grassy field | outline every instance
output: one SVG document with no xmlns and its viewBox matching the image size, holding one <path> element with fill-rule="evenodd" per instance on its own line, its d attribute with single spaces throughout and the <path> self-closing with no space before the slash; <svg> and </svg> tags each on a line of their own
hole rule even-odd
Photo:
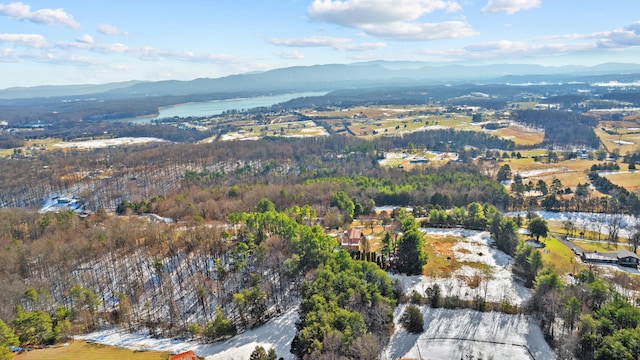
<svg viewBox="0 0 640 360">
<path fill-rule="evenodd" d="M 513 102 L 509 104 L 509 105 L 518 109 L 534 109 L 538 102 Z"/>
<path fill-rule="evenodd" d="M 561 275 L 565 275 L 569 273 L 577 273 L 585 266 L 577 261 L 573 252 L 558 240 L 552 237 L 545 238 L 545 248 L 539 249 L 542 254 L 543 262 L 546 268 L 554 268 Z"/>
<path fill-rule="evenodd" d="M 25 142 L 25 146 L 16 149 L 22 150 L 23 154 L 28 154 L 35 155 L 44 150 L 39 149 L 51 149 L 53 145 L 61 142 L 61 139 L 57 138 L 49 138 L 45 139 L 31 140 Z M 8 157 L 14 153 L 14 149 L 0 149 L 0 157 Z"/>
<path fill-rule="evenodd" d="M 165 360 L 169 358 L 170 353 L 151 351 L 135 351 L 76 340 L 71 343 L 67 346 L 52 348 L 35 350 L 16 355 L 14 356 L 14 360 L 74 360 L 78 359 L 89 360 Z"/>
<path fill-rule="evenodd" d="M 293 136 L 320 136 L 325 134 L 324 128 L 318 126 L 312 121 L 305 121 L 303 122 L 298 122 L 276 123 L 264 126 L 251 125 L 243 126 L 242 130 L 244 137 L 249 138 L 267 135 L 268 136 L 276 136 L 280 135 Z"/>
<path fill-rule="evenodd" d="M 371 119 L 374 119 L 388 117 L 394 117 L 400 115 L 407 115 L 412 111 L 429 111 L 434 112 L 442 108 L 441 107 L 435 106 L 411 106 L 407 107 L 401 106 L 375 106 L 373 107 L 356 107 L 342 110 L 317 112 L 311 111 L 304 112 L 305 115 L 312 116 L 317 116 L 319 115 L 328 117 L 343 118 L 352 118 L 355 116 L 361 116 L 363 115 Z"/>
</svg>

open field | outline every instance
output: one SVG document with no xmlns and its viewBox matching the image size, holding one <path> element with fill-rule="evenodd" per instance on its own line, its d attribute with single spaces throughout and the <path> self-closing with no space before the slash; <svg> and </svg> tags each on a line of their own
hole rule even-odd
<svg viewBox="0 0 640 360">
<path fill-rule="evenodd" d="M 561 275 L 565 275 L 570 273 L 575 274 L 585 267 L 585 265 L 575 259 L 575 255 L 571 250 L 554 237 L 549 237 L 544 240 L 545 247 L 537 250 L 541 252 L 543 261 L 545 268 L 553 268 Z"/>
<path fill-rule="evenodd" d="M 160 351 L 166 354 L 173 353 L 180 353 L 192 349 L 198 356 L 207 360 L 213 360 L 248 359 L 255 347 L 259 345 L 265 348 L 275 348 L 278 357 L 287 360 L 296 359 L 290 351 L 291 342 L 296 333 L 296 322 L 298 318 L 298 306 L 293 306 L 283 314 L 270 320 L 265 324 L 241 333 L 229 339 L 212 343 L 204 343 L 196 341 L 153 337 L 140 333 L 131 333 L 114 329 L 108 329 L 84 335 L 85 339 L 98 343 L 130 349 L 135 349 L 142 346 L 146 349 Z M 122 359 L 139 360 L 136 358 L 122 357 Z M 81 357 L 76 357 L 72 359 L 84 359 Z"/>
<path fill-rule="evenodd" d="M 549 184 L 555 178 L 559 179 L 565 187 L 574 187 L 580 184 L 589 183 L 588 173 L 592 165 L 602 163 L 602 161 L 592 160 L 583 160 L 577 159 L 561 161 L 554 163 L 534 162 L 532 158 L 534 156 L 544 154 L 544 150 L 533 152 L 522 152 L 523 159 L 507 159 L 499 164 L 501 166 L 508 163 L 513 174 L 519 173 L 526 182 L 531 179 L 534 183 L 541 179 L 545 181 Z M 623 187 L 632 192 L 640 189 L 640 171 L 627 171 L 628 164 L 617 162 L 621 169 L 619 172 L 604 172 L 601 176 L 608 178 L 613 183 Z"/>
<path fill-rule="evenodd" d="M 622 170 L 618 173 L 614 173 L 603 175 L 603 176 L 609 179 L 613 183 L 617 185 L 621 186 L 625 188 L 631 192 L 636 191 L 640 189 L 640 172 L 636 171 L 631 172 Z M 622 166 L 626 166 L 626 164 L 621 164 L 621 170 Z"/>
<path fill-rule="evenodd" d="M 623 155 L 628 152 L 633 152 L 640 149 L 640 132 L 638 123 L 628 121 L 620 122 L 610 122 L 602 121 L 594 131 L 595 133 L 601 140 L 606 149 L 611 152 L 615 149 L 619 149 L 619 153 Z"/>
<path fill-rule="evenodd" d="M 239 133 L 241 135 L 243 134 L 247 137 L 272 136 L 291 136 L 295 137 L 310 136 L 324 136 L 328 135 L 325 129 L 317 125 L 312 121 L 307 121 L 299 122 L 275 122 L 271 124 L 262 126 L 252 125 L 243 126 Z"/>
<path fill-rule="evenodd" d="M 562 161 L 555 163 L 534 162 L 532 158 L 523 158 L 519 159 L 509 159 L 499 164 L 501 165 L 508 164 L 513 174 L 519 173 L 526 184 L 530 179 L 535 183 L 541 179 L 550 184 L 555 177 L 560 180 L 565 187 L 567 186 L 576 187 L 579 183 L 583 184 L 589 182 L 588 175 L 588 171 L 593 164 L 599 163 L 594 160 L 576 160 Z"/>
<path fill-rule="evenodd" d="M 14 356 L 14 360 L 74 360 L 78 359 L 89 360 L 165 360 L 169 358 L 170 354 L 166 352 L 152 351 L 135 351 L 117 347 L 76 340 L 68 345 L 55 348 L 41 349 L 31 351 L 20 354 Z"/>
<path fill-rule="evenodd" d="M 423 130 L 447 128 L 453 128 L 457 130 L 478 131 L 486 131 L 503 138 L 512 140 L 519 145 L 533 145 L 543 142 L 544 132 L 531 129 L 515 124 L 496 130 L 484 130 L 480 123 L 471 123 L 471 116 L 461 113 L 441 115 L 435 115 L 445 109 L 438 107 L 427 106 L 393 107 L 386 106 L 384 107 L 361 107 L 338 111 L 308 112 L 304 115 L 313 116 L 321 116 L 327 118 L 344 119 L 352 124 L 348 127 L 349 131 L 356 136 L 370 137 L 376 135 L 385 135 Z M 424 115 L 424 112 L 431 112 L 435 114 Z"/>
<path fill-rule="evenodd" d="M 156 138 L 146 137 L 124 137 L 120 138 L 114 138 L 94 140 L 75 141 L 67 142 L 60 142 L 53 145 L 54 147 L 63 148 L 92 149 L 101 148 L 105 148 L 113 146 L 130 145 L 142 144 L 150 142 L 166 142 L 166 140 Z"/>
<path fill-rule="evenodd" d="M 61 139 L 57 138 L 45 138 L 47 139 L 42 139 L 26 141 L 24 146 L 17 148 L 13 149 L 0 149 L 0 157 L 6 157 L 14 154 L 14 150 L 20 150 L 23 154 L 36 155 L 37 153 L 51 149 L 53 145 L 61 142 Z"/>
<path fill-rule="evenodd" d="M 303 111 L 304 114 L 310 116 L 318 116 L 338 118 L 351 118 L 361 116 L 365 116 L 372 119 L 387 117 L 395 117 L 399 115 L 409 115 L 412 111 L 419 112 L 417 111 L 428 112 L 436 112 L 444 110 L 444 108 L 440 106 L 428 106 L 412 106 L 408 107 L 404 106 L 382 106 L 366 107 L 362 106 L 351 108 L 338 110 L 317 112 L 318 111 Z"/>
<path fill-rule="evenodd" d="M 463 310 L 434 309 L 426 306 L 420 307 L 424 320 L 424 332 L 420 334 L 410 334 L 397 323 L 403 312 L 405 306 L 399 306 L 394 313 L 396 324 L 396 330 L 382 355 L 381 359 L 399 359 L 403 358 L 412 359 L 555 359 L 555 354 L 545 341 L 541 331 L 536 322 L 525 315 L 511 315 L 495 312 L 479 312 L 467 309 Z"/>
<path fill-rule="evenodd" d="M 510 139 L 514 141 L 516 145 L 522 145 L 527 146 L 539 144 L 544 140 L 544 132 L 535 130 L 521 126 L 517 125 L 512 125 L 507 127 L 496 130 L 496 135 L 506 139 Z"/>
<path fill-rule="evenodd" d="M 422 166 L 428 163 L 430 166 L 439 165 L 444 165 L 451 161 L 454 161 L 458 159 L 458 155 L 455 153 L 445 153 L 447 152 L 438 153 L 427 151 L 418 151 L 412 154 L 396 152 L 391 152 L 385 153 L 385 158 L 378 161 L 381 166 L 394 168 L 401 167 L 408 169 L 418 166 Z"/>
<path fill-rule="evenodd" d="M 428 259 L 427 263 L 423 269 L 423 273 L 429 277 L 442 278 L 449 276 L 461 267 L 460 262 L 455 258 L 454 254 L 453 247 L 460 239 L 454 236 L 428 236 L 426 242 L 426 252 L 428 255 Z"/>
<path fill-rule="evenodd" d="M 400 279 L 406 295 L 416 291 L 424 296 L 427 288 L 437 283 L 440 287 L 442 296 L 456 296 L 465 300 L 471 300 L 476 296 L 480 296 L 491 302 L 500 303 L 507 300 L 510 304 L 519 305 L 530 297 L 530 290 L 514 279 L 511 269 L 513 260 L 510 256 L 490 245 L 493 241 L 489 233 L 485 231 L 477 231 L 461 229 L 448 229 L 422 228 L 427 238 L 425 246 L 429 259 L 422 276 L 409 276 L 391 275 Z"/>
<path fill-rule="evenodd" d="M 513 102 L 509 104 L 510 107 L 518 109 L 535 109 L 535 108 L 538 103 L 539 102 L 530 101 L 528 102 Z"/>
</svg>

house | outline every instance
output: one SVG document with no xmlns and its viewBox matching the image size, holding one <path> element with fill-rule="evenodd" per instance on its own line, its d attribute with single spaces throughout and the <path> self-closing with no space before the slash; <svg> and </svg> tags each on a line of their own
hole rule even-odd
<svg viewBox="0 0 640 360">
<path fill-rule="evenodd" d="M 360 251 L 360 248 L 363 241 L 364 237 L 362 233 L 362 229 L 358 228 L 351 228 L 345 232 L 341 239 L 341 247 L 348 251 Z"/>
<path fill-rule="evenodd" d="M 199 360 L 198 358 L 192 350 L 188 350 L 188 351 L 174 355 L 170 356 L 168 360 Z"/>
<path fill-rule="evenodd" d="M 618 260 L 618 264 L 622 266 L 627 266 L 637 268 L 639 264 L 640 260 L 640 258 L 634 253 L 630 251 L 626 250 L 619 250 L 616 252 Z"/>
<path fill-rule="evenodd" d="M 618 251 L 607 253 L 600 253 L 596 251 L 592 253 L 583 252 L 581 256 L 582 261 L 589 263 L 617 264 L 621 266 L 624 266 L 637 268 L 639 264 L 640 258 L 634 253 L 630 251 L 626 250 L 618 250 Z"/>
</svg>

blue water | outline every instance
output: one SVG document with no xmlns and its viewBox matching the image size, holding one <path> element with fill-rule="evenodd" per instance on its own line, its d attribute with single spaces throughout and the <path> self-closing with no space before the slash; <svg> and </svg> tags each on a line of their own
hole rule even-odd
<svg viewBox="0 0 640 360">
<path fill-rule="evenodd" d="M 159 115 L 152 117 L 143 117 L 127 119 L 121 121 L 140 123 L 145 123 L 164 118 L 181 117 L 203 117 L 217 115 L 221 114 L 226 111 L 235 110 L 245 110 L 258 107 L 267 107 L 293 99 L 301 97 L 322 96 L 328 92 L 303 92 L 301 93 L 294 93 L 270 96 L 265 96 L 250 98 L 222 100 L 189 103 L 166 107 L 159 109 Z"/>
</svg>

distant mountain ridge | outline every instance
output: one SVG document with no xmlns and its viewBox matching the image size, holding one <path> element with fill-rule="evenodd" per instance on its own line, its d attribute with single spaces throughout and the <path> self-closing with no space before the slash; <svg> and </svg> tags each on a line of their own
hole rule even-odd
<svg viewBox="0 0 640 360">
<path fill-rule="evenodd" d="M 8 99 L 74 96 L 100 94 L 113 98 L 161 96 L 181 96 L 210 93 L 279 92 L 317 91 L 368 86 L 435 84 L 487 81 L 504 82 L 506 78 L 521 76 L 551 76 L 560 75 L 565 79 L 569 76 L 640 73 L 640 64 L 620 63 L 609 63 L 592 66 L 560 66 L 556 67 L 527 64 L 509 64 L 471 65 L 455 63 L 434 63 L 411 61 L 371 61 L 349 64 L 334 64 L 290 67 L 255 73 L 234 75 L 217 78 L 201 78 L 187 81 L 171 80 L 153 82 L 133 81 L 96 85 L 41 86 L 28 88 L 12 88 L 0 90 L 0 99 Z"/>
<path fill-rule="evenodd" d="M 71 85 L 49 85 L 30 87 L 13 87 L 1 90 L 0 91 L 0 99 L 34 98 L 39 97 L 57 97 L 62 96 L 85 95 L 100 93 L 116 89 L 126 88 L 143 82 L 144 81 L 132 80 L 130 81 L 109 83 L 105 84 L 93 84 Z"/>
</svg>

